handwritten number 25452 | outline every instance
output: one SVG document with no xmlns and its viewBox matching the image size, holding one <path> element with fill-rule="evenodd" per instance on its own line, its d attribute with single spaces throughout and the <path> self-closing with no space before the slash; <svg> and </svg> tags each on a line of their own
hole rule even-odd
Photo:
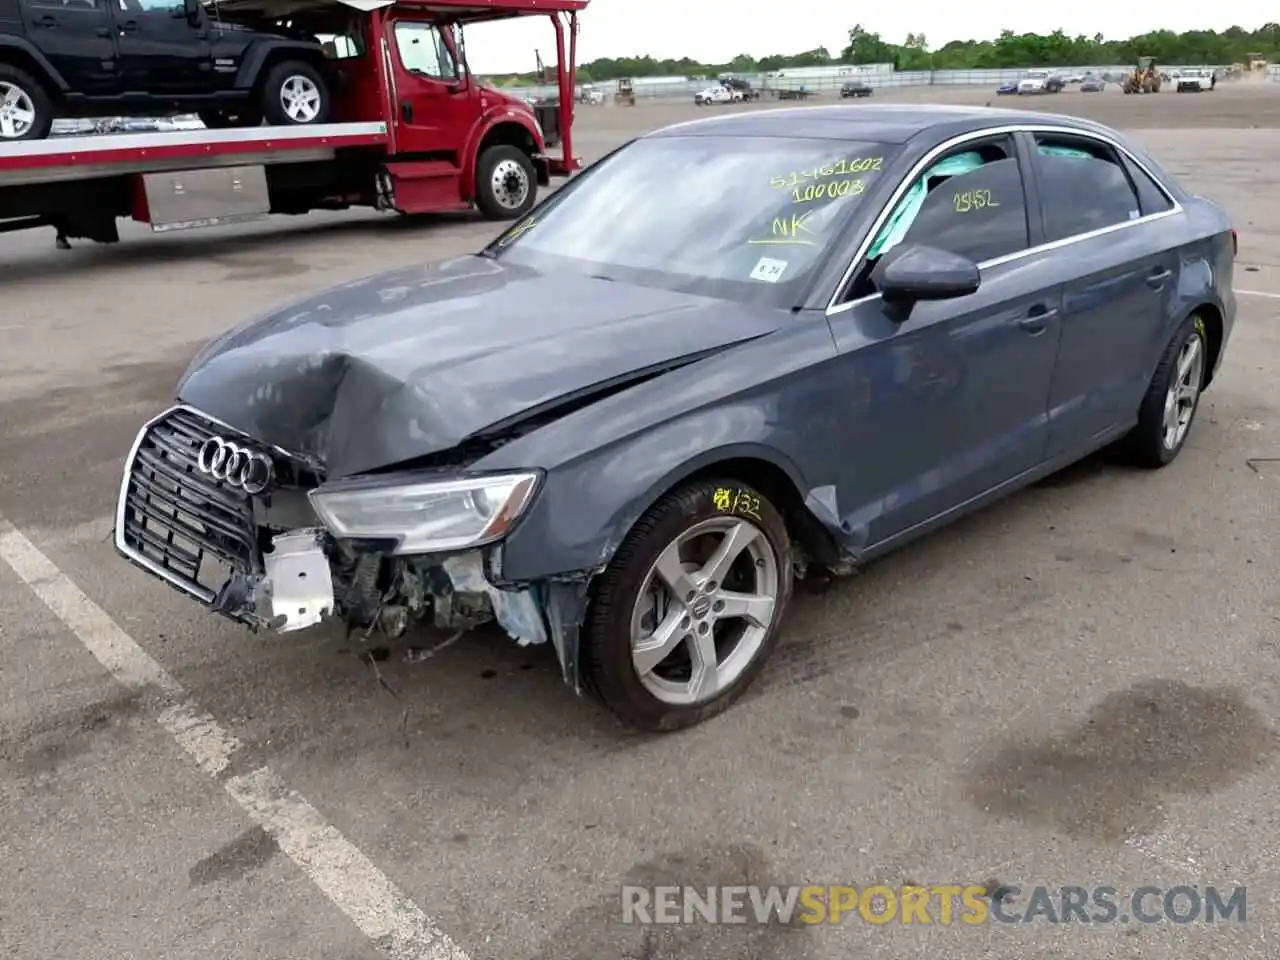
<svg viewBox="0 0 1280 960">
<path fill-rule="evenodd" d="M 954 208 L 957 213 L 962 213 L 989 208 L 999 207 L 1000 203 L 995 199 L 989 189 L 974 189 L 974 190 L 956 192 L 953 198 Z"/>
</svg>

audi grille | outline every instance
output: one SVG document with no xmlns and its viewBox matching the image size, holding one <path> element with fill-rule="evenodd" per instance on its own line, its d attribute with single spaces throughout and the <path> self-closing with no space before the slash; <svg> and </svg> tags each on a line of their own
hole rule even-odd
<svg viewBox="0 0 1280 960">
<path fill-rule="evenodd" d="M 200 469 L 200 452 L 213 453 L 215 439 L 255 457 L 269 455 L 189 409 L 177 406 L 142 428 L 127 462 L 117 512 L 115 539 L 119 552 L 182 591 L 210 605 L 229 571 L 212 571 L 208 559 L 241 574 L 260 574 L 261 566 L 252 496 Z"/>
</svg>

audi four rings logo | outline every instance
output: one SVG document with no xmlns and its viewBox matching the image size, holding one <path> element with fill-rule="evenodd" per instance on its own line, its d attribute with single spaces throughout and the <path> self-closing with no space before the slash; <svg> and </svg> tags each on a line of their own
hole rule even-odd
<svg viewBox="0 0 1280 960">
<path fill-rule="evenodd" d="M 197 459 L 197 466 L 200 471 L 254 496 L 264 492 L 274 479 L 274 464 L 266 454 L 244 447 L 220 437 L 215 436 L 207 440 L 200 448 Z"/>
</svg>

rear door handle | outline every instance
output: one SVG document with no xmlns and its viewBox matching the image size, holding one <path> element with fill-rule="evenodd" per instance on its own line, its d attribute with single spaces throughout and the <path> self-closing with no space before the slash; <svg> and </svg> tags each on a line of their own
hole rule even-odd
<svg viewBox="0 0 1280 960">
<path fill-rule="evenodd" d="M 1172 275 L 1172 270 L 1165 268 L 1154 268 L 1148 276 L 1146 281 L 1149 286 L 1157 289 L 1164 285 L 1165 281 Z"/>
<path fill-rule="evenodd" d="M 1025 316 L 1017 322 L 1020 327 L 1033 335 L 1043 332 L 1049 323 L 1059 312 L 1057 308 L 1052 308 L 1045 304 L 1036 304 L 1030 308 Z"/>
<path fill-rule="evenodd" d="M 52 28 L 58 25 L 57 19 L 52 16 L 47 15 L 38 18 L 33 21 L 36 26 L 47 28 Z"/>
<path fill-rule="evenodd" d="M 121 33 L 129 33 L 136 32 L 138 28 L 138 24 L 137 21 L 132 20 L 126 21 L 119 25 Z"/>
<path fill-rule="evenodd" d="M 103 27 L 98 27 L 95 32 L 96 36 L 103 38 L 109 38 L 111 35 L 109 28 Z"/>
</svg>

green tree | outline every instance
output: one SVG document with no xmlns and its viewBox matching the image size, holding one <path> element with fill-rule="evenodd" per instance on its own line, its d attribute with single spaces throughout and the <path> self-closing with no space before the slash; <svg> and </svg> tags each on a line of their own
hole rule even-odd
<svg viewBox="0 0 1280 960">
<path fill-rule="evenodd" d="M 924 33 L 910 33 L 901 44 L 889 42 L 858 24 L 848 31 L 847 44 L 836 58 L 824 47 L 793 54 L 775 54 L 758 58 L 742 53 L 727 63 L 701 63 L 690 58 L 660 59 L 648 55 L 620 58 L 603 58 L 580 65 L 595 82 L 607 82 L 623 77 L 640 78 L 660 76 L 712 76 L 727 72 L 743 74 L 839 63 L 852 64 L 893 63 L 901 70 L 1013 68 L 1035 66 L 1104 66 L 1133 64 L 1139 56 L 1153 56 L 1158 64 L 1228 64 L 1243 61 L 1249 53 L 1259 53 L 1274 62 L 1280 62 L 1280 23 L 1269 22 L 1252 31 L 1236 25 L 1221 31 L 1191 31 L 1184 33 L 1160 30 L 1121 40 L 1107 40 L 1103 34 L 1068 36 L 1061 29 L 1045 35 L 1003 30 L 998 37 L 987 40 L 957 40 L 931 51 Z M 538 83 L 535 73 L 520 74 L 520 82 Z"/>
</svg>

